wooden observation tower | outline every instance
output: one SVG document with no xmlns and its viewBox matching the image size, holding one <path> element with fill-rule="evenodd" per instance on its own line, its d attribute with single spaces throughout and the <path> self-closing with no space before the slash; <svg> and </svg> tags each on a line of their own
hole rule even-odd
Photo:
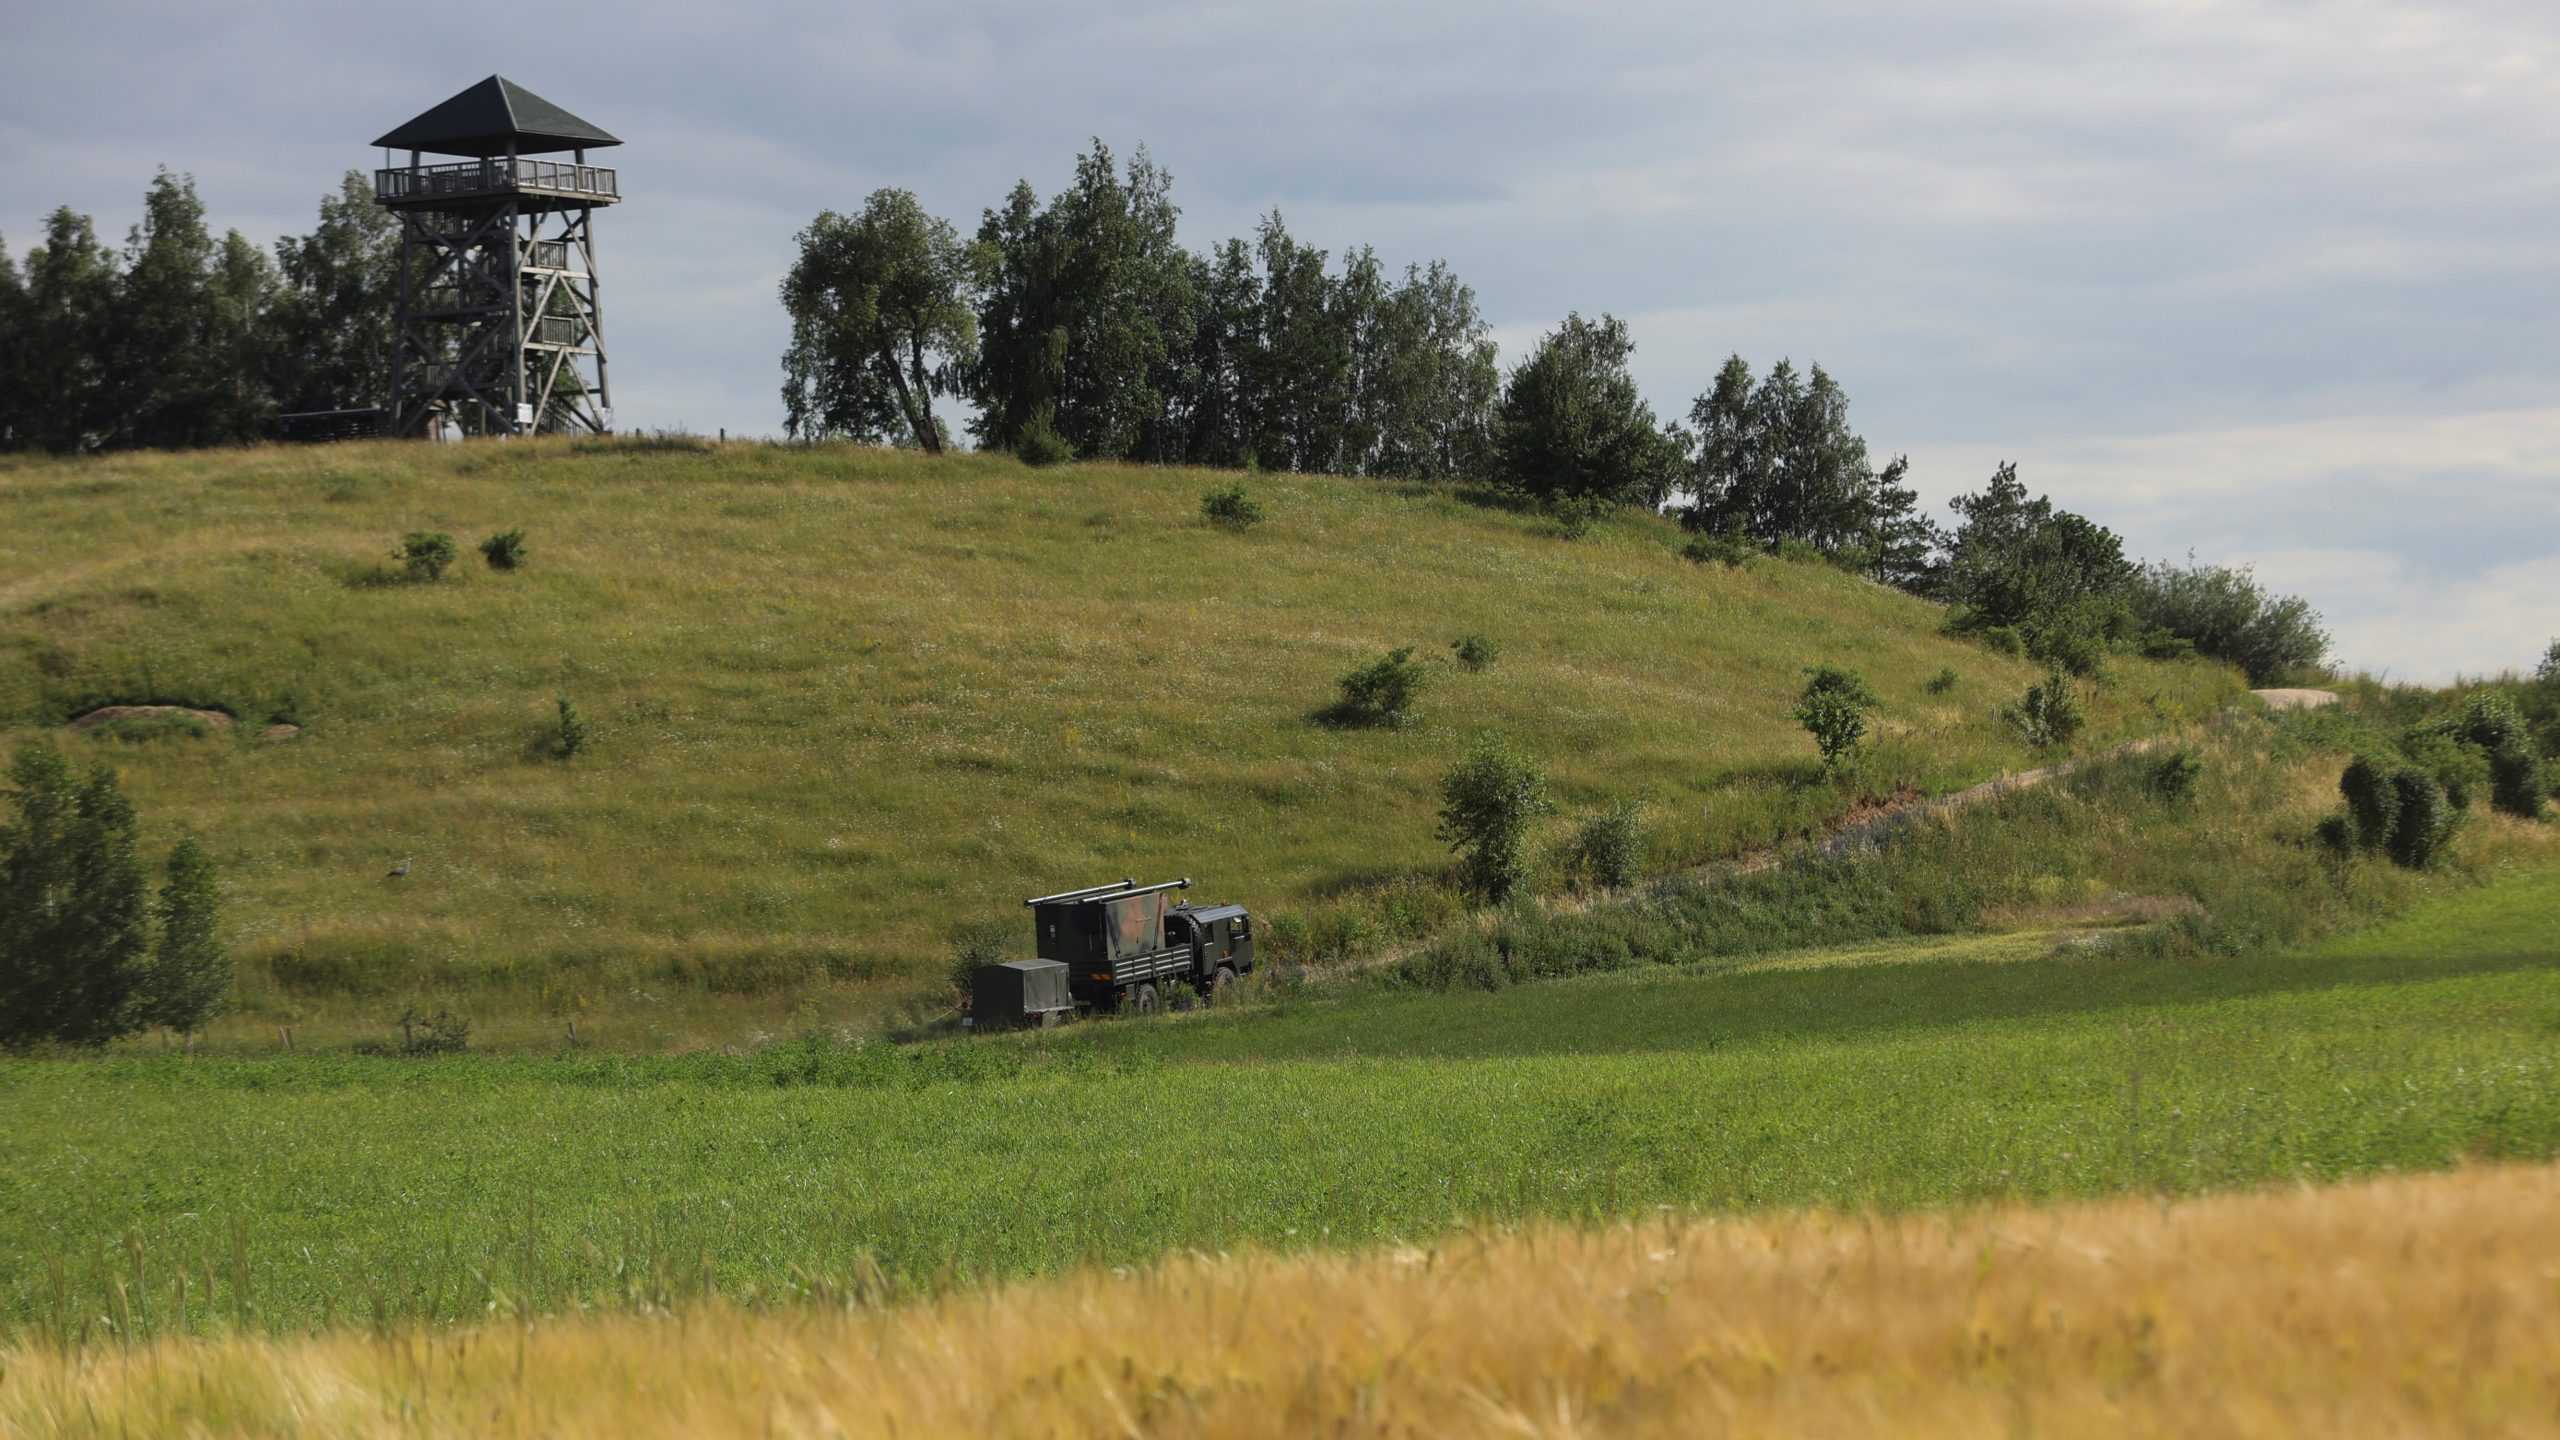
<svg viewBox="0 0 2560 1440">
<path fill-rule="evenodd" d="M 401 218 L 402 252 L 388 419 L 391 435 L 419 436 L 453 419 L 468 433 L 506 435 L 550 431 L 612 432 L 612 416 L 595 260 L 593 213 L 619 201 L 616 171 L 586 163 L 589 150 L 621 144 L 616 137 L 494 74 L 374 141 L 387 152 L 408 151 L 406 167 L 386 163 L 376 174 L 375 200 Z M 425 155 L 465 157 L 457 163 L 421 164 Z"/>
</svg>

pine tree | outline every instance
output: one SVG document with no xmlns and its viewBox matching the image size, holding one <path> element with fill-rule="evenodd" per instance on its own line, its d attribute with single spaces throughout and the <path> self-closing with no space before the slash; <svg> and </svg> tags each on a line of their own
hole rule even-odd
<svg viewBox="0 0 2560 1440">
<path fill-rule="evenodd" d="M 1572 313 L 1558 330 L 1546 336 L 1506 385 L 1497 420 L 1497 463 L 1505 484 L 1532 500 L 1573 505 L 1618 505 L 1650 499 L 1666 491 L 1679 470 L 1681 436 L 1659 426 L 1627 367 L 1634 348 L 1623 322 L 1606 314 L 1592 322 Z"/>
<path fill-rule="evenodd" d="M 158 897 L 159 936 L 146 980 L 142 987 L 140 1014 L 147 1022 L 192 1035 L 217 1011 L 232 982 L 232 964 L 217 935 L 219 900 L 212 863 L 194 839 L 183 839 L 169 856 L 166 881 Z"/>
<path fill-rule="evenodd" d="M 1868 572 L 1876 581 L 1921 594 L 1933 593 L 1940 571 L 1938 555 L 1946 540 L 1940 528 L 1920 507 L 1917 491 L 1903 483 L 1908 471 L 1908 456 L 1898 456 L 1873 477 L 1866 508 Z"/>
</svg>

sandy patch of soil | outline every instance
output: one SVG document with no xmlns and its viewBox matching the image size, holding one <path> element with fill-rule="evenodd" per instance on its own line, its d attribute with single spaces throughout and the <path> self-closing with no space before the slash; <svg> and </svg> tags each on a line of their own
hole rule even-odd
<svg viewBox="0 0 2560 1440">
<path fill-rule="evenodd" d="M 2338 703 L 2339 698 L 2336 693 L 2324 690 L 2291 688 L 2257 689 L 2250 692 L 2265 702 L 2271 709 L 2280 711 L 2323 707 Z"/>
</svg>

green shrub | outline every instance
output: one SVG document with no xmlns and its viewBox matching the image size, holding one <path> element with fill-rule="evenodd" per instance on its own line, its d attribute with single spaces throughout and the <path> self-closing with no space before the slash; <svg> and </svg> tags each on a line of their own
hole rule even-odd
<svg viewBox="0 0 2560 1440">
<path fill-rule="evenodd" d="M 2314 839 L 2325 849 L 2339 857 L 2351 856 L 2357 847 L 2358 839 L 2355 822 L 2347 814 L 2333 814 L 2323 818 L 2314 828 Z"/>
<path fill-rule="evenodd" d="M 1985 645 L 1996 653 L 2012 657 L 2022 657 L 2026 652 L 2025 638 L 2016 627 L 2007 625 L 1987 626 L 1976 633 Z"/>
<path fill-rule="evenodd" d="M 2399 822 L 2399 793 L 2392 783 L 2389 769 L 2376 757 L 2360 755 L 2352 759 L 2341 775 L 2340 786 L 2359 847 L 2378 850 L 2387 846 Z"/>
<path fill-rule="evenodd" d="M 585 746 L 589 738 L 589 726 L 569 697 L 563 695 L 556 697 L 557 715 L 555 741 L 557 755 L 564 761 L 577 755 Z"/>
<path fill-rule="evenodd" d="M 2042 683 L 2030 687 L 2019 704 L 2004 711 L 2006 717 L 2030 745 L 2040 749 L 2067 744 L 2085 726 L 2085 707 L 2070 677 L 2055 670 Z"/>
<path fill-rule="evenodd" d="M 1472 673 L 1481 672 L 1491 667 L 1500 653 L 1496 643 L 1481 635 L 1471 634 L 1450 643 L 1454 658 L 1461 668 Z"/>
<path fill-rule="evenodd" d="M 1242 531 L 1260 523 L 1264 517 L 1263 509 L 1247 493 L 1241 484 L 1232 484 L 1225 488 L 1206 492 L 1202 498 L 1202 514 L 1210 523 L 1232 530 Z"/>
<path fill-rule="evenodd" d="M 461 1053 L 468 1050 L 471 1025 L 468 1019 L 441 1007 L 431 1012 L 421 1012 L 414 1007 L 405 1008 L 398 1022 L 402 1033 L 398 1054 L 408 1057 L 427 1057 Z"/>
<path fill-rule="evenodd" d="M 2457 739 L 2486 753 L 2530 744 L 2530 736 L 2523 718 L 2513 701 L 2503 694 L 2483 690 L 2472 695 L 2458 718 L 2445 727 Z"/>
<path fill-rule="evenodd" d="M 1618 800 L 1585 820 L 1575 832 L 1564 853 L 1564 869 L 1571 879 L 1597 888 L 1618 889 L 1633 884 L 1640 876 L 1644 859 L 1643 806 L 1637 800 Z"/>
<path fill-rule="evenodd" d="M 1867 715 L 1878 706 L 1878 699 L 1857 673 L 1826 665 L 1805 670 L 1810 678 L 1792 714 L 1815 740 L 1826 769 L 1837 769 L 1853 751 L 1867 730 Z"/>
<path fill-rule="evenodd" d="M 956 997 L 964 1003 L 971 992 L 975 972 L 984 966 L 1002 963 L 1008 958 L 1016 939 L 1016 927 L 1006 922 L 987 919 L 961 923 L 950 932 L 950 961 L 946 978 Z"/>
<path fill-rule="evenodd" d="M 1033 415 L 1024 427 L 1015 449 L 1018 457 L 1026 466 L 1041 468 L 1069 463 L 1076 458 L 1073 447 L 1055 428 L 1053 411 L 1045 407 Z"/>
<path fill-rule="evenodd" d="M 445 533 L 420 531 L 407 534 L 391 557 L 403 562 L 408 580 L 420 582 L 431 582 L 439 579 L 455 558 L 458 550 L 451 536 Z"/>
<path fill-rule="evenodd" d="M 2150 636 L 2165 636 L 2186 649 L 2242 666 L 2253 685 L 2272 685 L 2291 672 L 2318 664 L 2328 652 L 2329 640 L 2318 613 L 2304 599 L 2268 592 L 2246 568 L 2154 563 L 2135 573 L 2123 588 L 2131 608 L 2146 624 L 2145 654 L 2152 653 Z"/>
<path fill-rule="evenodd" d="M 2538 818 L 2542 813 L 2545 795 L 2552 787 L 2543 761 L 2521 743 L 2495 750 L 2488 758 L 2493 806 L 2500 811 L 2523 818 Z"/>
<path fill-rule="evenodd" d="M 1781 540 L 1771 553 L 1782 562 L 1796 564 L 1828 564 L 1830 557 L 1818 547 L 1800 538 L 1790 537 Z"/>
<path fill-rule="evenodd" d="M 528 555 L 524 531 L 519 528 L 493 534 L 484 539 L 478 547 L 488 567 L 494 570 L 511 571 L 520 567 Z"/>
<path fill-rule="evenodd" d="M 1525 849 L 1528 826 L 1554 810 L 1542 769 L 1494 735 L 1480 736 L 1465 759 L 1445 774 L 1440 785 L 1443 799 L 1437 835 L 1458 857 L 1461 888 L 1482 899 L 1496 904 L 1512 896 L 1526 872 Z"/>
<path fill-rule="evenodd" d="M 2490 786 L 2490 766 L 2487 754 L 2440 728 L 2419 727 L 2402 737 L 2401 752 L 2412 764 L 2432 775 L 2443 789 L 2447 802 L 2457 811 L 2469 811 L 2475 796 L 2486 795 Z"/>
<path fill-rule="evenodd" d="M 1944 695 L 1951 692 L 1961 682 L 1957 672 L 1950 667 L 1944 668 L 1925 683 L 1925 691 L 1932 696 Z"/>
<path fill-rule="evenodd" d="M 1697 535 L 1686 542 L 1681 551 L 1682 557 L 1696 564 L 1718 563 L 1734 569 L 1744 568 L 1761 551 L 1745 537 L 1735 534 Z"/>
<path fill-rule="evenodd" d="M 1609 499 L 1594 495 L 1566 495 L 1552 500 L 1547 508 L 1557 523 L 1561 536 L 1568 540 L 1579 540 L 1585 537 L 1613 506 Z"/>
<path fill-rule="evenodd" d="M 1332 723 L 1348 725 L 1402 727 L 1414 718 L 1412 707 L 1427 677 L 1424 667 L 1412 660 L 1413 647 L 1401 647 L 1368 664 L 1355 669 L 1339 678 L 1340 700 L 1325 714 Z"/>
<path fill-rule="evenodd" d="M 2202 772 L 2202 764 L 2193 753 L 2182 749 L 2168 755 L 2150 769 L 2148 780 L 2151 791 L 2161 799 L 2174 803 L 2183 802 L 2191 798 Z"/>
<path fill-rule="evenodd" d="M 2110 643 L 2104 631 L 2086 617 L 2073 615 L 2037 625 L 2026 633 L 2026 658 L 2075 676 L 2094 676 L 2103 670 Z"/>
<path fill-rule="evenodd" d="M 2397 818 L 2389 838 L 2389 852 L 2394 861 L 2410 869 L 2422 869 L 2432 864 L 2453 829 L 2456 814 L 2435 777 L 2412 765 L 2393 771 L 2389 781 L 2397 796 Z"/>
</svg>

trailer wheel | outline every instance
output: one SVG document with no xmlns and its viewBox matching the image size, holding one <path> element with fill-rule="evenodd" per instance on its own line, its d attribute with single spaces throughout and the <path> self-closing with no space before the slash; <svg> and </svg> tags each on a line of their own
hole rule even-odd
<svg viewBox="0 0 2560 1440">
<path fill-rule="evenodd" d="M 1152 983 L 1141 983 L 1131 992 L 1129 1008 L 1138 1015 L 1151 1015 L 1158 1012 L 1160 1005 L 1157 989 Z"/>
<path fill-rule="evenodd" d="M 1208 998 L 1210 1005 L 1214 1007 L 1232 1004 L 1236 996 L 1237 975 L 1232 967 L 1221 965 L 1217 969 L 1209 987 Z"/>
</svg>

